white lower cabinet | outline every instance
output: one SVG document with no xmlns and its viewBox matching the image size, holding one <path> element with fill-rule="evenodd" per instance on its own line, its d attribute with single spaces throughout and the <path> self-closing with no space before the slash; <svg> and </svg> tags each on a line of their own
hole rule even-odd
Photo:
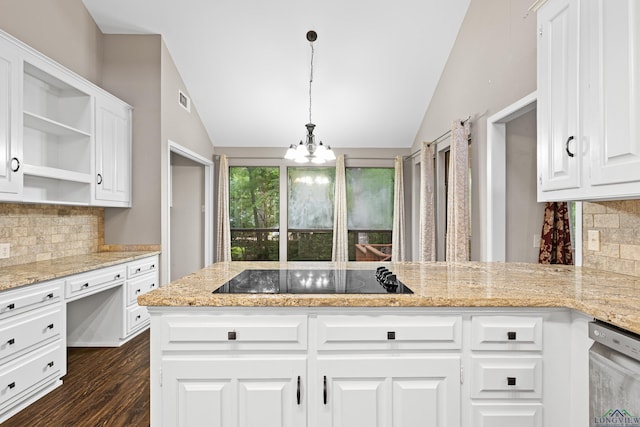
<svg viewBox="0 0 640 427">
<path fill-rule="evenodd" d="M 306 425 L 306 416 L 307 398 L 303 394 L 303 383 L 306 390 L 306 356 L 283 356 L 275 359 L 249 356 L 244 358 L 186 357 L 168 358 L 163 361 L 163 391 L 162 420 L 165 425 L 178 425 L 188 427 L 206 426 L 213 427 L 302 427 Z"/>
<path fill-rule="evenodd" d="M 4 421 L 23 408 L 62 384 L 61 378 L 66 374 L 66 312 L 63 300 L 64 292 L 62 279 L 33 285 L 28 287 L 12 289 L 0 292 L 0 372 L 0 423 Z"/>
<path fill-rule="evenodd" d="M 440 356 L 414 355 L 404 356 L 319 357 L 317 364 L 318 379 L 322 381 L 322 396 L 318 413 L 318 426 L 328 427 L 368 426 L 389 427 L 416 427 L 420 426 L 447 427 L 460 426 L 460 356 Z"/>
<path fill-rule="evenodd" d="M 582 355 L 571 355 L 572 319 L 570 309 L 489 308 L 423 309 L 310 308 L 150 307 L 151 319 L 151 426 L 198 426 L 251 427 L 255 426 L 338 427 L 505 427 L 580 426 L 572 420 L 588 409 L 588 401 L 574 400 L 571 367 Z"/>
</svg>

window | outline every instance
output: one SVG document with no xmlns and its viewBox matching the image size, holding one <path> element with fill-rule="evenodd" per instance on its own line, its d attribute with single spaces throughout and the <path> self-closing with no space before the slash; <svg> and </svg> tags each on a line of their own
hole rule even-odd
<svg viewBox="0 0 640 427">
<path fill-rule="evenodd" d="M 280 175 L 278 167 L 229 167 L 229 206 L 231 237 L 231 250 L 232 260 L 241 261 L 279 260 L 279 183 Z"/>
<path fill-rule="evenodd" d="M 383 261 L 390 260 L 391 256 L 394 198 L 394 168 L 346 168 L 347 213 L 349 248 L 349 261 Z"/>
<path fill-rule="evenodd" d="M 330 261 L 332 254 L 334 193 L 335 183 L 335 168 L 313 167 L 293 167 L 288 169 L 288 230 L 287 257 L 289 261 Z"/>
</svg>

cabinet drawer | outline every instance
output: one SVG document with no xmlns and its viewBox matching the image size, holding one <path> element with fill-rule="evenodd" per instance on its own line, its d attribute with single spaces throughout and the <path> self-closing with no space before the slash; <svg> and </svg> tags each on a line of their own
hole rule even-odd
<svg viewBox="0 0 640 427">
<path fill-rule="evenodd" d="M 542 337 L 543 321 L 542 317 L 500 316 L 474 316 L 472 319 L 472 331 L 471 335 L 472 343 L 472 350 L 510 350 L 537 351 L 542 349 Z"/>
<path fill-rule="evenodd" d="M 128 263 L 127 266 L 127 277 L 130 278 L 136 277 L 150 272 L 158 271 L 158 256 L 153 256 L 155 257 L 146 258 Z"/>
<path fill-rule="evenodd" d="M 163 319 L 162 328 L 162 350 L 196 349 L 229 350 L 274 349 L 283 350 L 303 350 L 307 348 L 307 317 L 303 315 L 280 316 L 258 315 L 224 316 L 193 316 L 185 317 L 167 317 Z"/>
<path fill-rule="evenodd" d="M 67 299 L 75 299 L 83 297 L 122 283 L 125 277 L 125 266 L 115 266 L 73 276 L 67 279 L 66 294 Z"/>
<path fill-rule="evenodd" d="M 127 334 L 131 333 L 131 332 L 140 328 L 140 327 L 149 323 L 150 315 L 147 309 L 147 307 L 135 305 L 126 309 L 127 311 Z"/>
<path fill-rule="evenodd" d="M 137 297 L 154 289 L 158 287 L 158 274 L 149 274 L 138 278 L 130 280 L 127 284 L 127 305 L 133 304 L 137 302 Z"/>
<path fill-rule="evenodd" d="M 58 341 L 42 349 L 24 356 L 9 364 L 0 373 L 0 405 L 21 394 L 41 382 L 59 377 L 65 360 L 66 348 L 61 345 L 61 341 Z"/>
<path fill-rule="evenodd" d="M 318 350 L 373 349 L 461 349 L 461 317 L 455 316 L 422 316 L 418 315 L 390 316 L 337 316 L 318 316 Z"/>
<path fill-rule="evenodd" d="M 4 319 L 19 313 L 38 308 L 61 301 L 63 296 L 62 291 L 63 281 L 60 280 L 8 290 L 0 293 L 0 320 Z"/>
<path fill-rule="evenodd" d="M 472 403 L 472 427 L 502 427 L 507 426 L 530 427 L 542 427 L 542 405 L 537 403 L 527 404 L 512 404 L 504 403 L 496 404 Z"/>
<path fill-rule="evenodd" d="M 62 308 L 60 304 L 49 309 L 25 314 L 27 315 L 16 316 L 9 321 L 3 323 L 0 329 L 0 360 L 4 360 L 18 353 L 34 347 L 37 344 L 50 340 L 55 340 L 65 333 Z"/>
<path fill-rule="evenodd" d="M 518 357 L 472 357 L 472 375 L 471 398 L 540 398 L 542 387 L 542 357 Z"/>
</svg>

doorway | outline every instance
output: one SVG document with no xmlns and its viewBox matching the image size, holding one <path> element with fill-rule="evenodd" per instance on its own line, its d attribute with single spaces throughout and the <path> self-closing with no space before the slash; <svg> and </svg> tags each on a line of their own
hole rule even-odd
<svg viewBox="0 0 640 427">
<path fill-rule="evenodd" d="M 169 211 L 168 278 L 172 281 L 198 270 L 213 262 L 212 257 L 212 201 L 211 191 L 212 187 L 213 163 L 202 157 L 170 141 L 169 148 Z"/>
</svg>

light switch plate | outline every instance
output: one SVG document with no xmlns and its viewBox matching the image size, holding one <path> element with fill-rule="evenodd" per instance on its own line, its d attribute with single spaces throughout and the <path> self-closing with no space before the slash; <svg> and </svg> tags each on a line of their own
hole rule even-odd
<svg viewBox="0 0 640 427">
<path fill-rule="evenodd" d="M 588 230 L 587 233 L 588 242 L 587 243 L 587 249 L 593 251 L 600 251 L 600 234 L 599 230 Z"/>
<path fill-rule="evenodd" d="M 10 243 L 0 243 L 0 259 L 5 259 L 10 257 Z"/>
</svg>

